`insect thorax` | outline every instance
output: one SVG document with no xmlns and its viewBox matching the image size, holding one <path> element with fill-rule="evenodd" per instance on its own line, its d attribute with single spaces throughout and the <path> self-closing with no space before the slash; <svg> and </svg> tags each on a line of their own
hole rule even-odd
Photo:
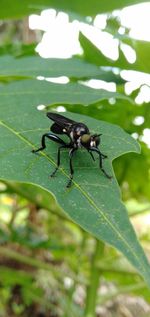
<svg viewBox="0 0 150 317">
<path fill-rule="evenodd" d="M 77 123 L 73 124 L 70 128 L 69 134 L 70 134 L 71 139 L 73 142 L 77 142 L 77 141 L 81 136 L 85 134 L 89 134 L 89 130 L 87 126 L 85 124 L 81 123 Z"/>
</svg>

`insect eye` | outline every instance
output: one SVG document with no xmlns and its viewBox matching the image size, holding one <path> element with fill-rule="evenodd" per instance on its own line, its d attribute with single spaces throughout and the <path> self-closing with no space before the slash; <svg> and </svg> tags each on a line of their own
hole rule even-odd
<svg viewBox="0 0 150 317">
<path fill-rule="evenodd" d="M 87 145 L 90 144 L 91 138 L 92 137 L 88 134 L 85 134 L 81 136 L 81 142 L 83 145 Z"/>
</svg>

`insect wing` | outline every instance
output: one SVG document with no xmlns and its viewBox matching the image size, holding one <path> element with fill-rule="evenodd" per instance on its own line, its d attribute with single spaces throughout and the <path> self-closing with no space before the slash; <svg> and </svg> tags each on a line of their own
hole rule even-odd
<svg viewBox="0 0 150 317">
<path fill-rule="evenodd" d="M 47 115 L 48 118 L 55 122 L 59 125 L 68 125 L 68 124 L 70 125 L 76 123 L 78 123 L 74 121 L 59 114 L 55 113 L 48 112 Z"/>
<path fill-rule="evenodd" d="M 63 127 L 60 126 L 56 123 L 55 123 L 51 126 L 50 130 L 54 133 L 59 134 L 64 134 Z"/>
<path fill-rule="evenodd" d="M 51 131 L 58 134 L 63 134 L 65 133 L 64 129 L 65 130 L 67 131 L 70 126 L 75 123 L 76 123 L 76 122 L 59 114 L 48 112 L 47 114 L 48 118 L 54 121 L 55 122 L 51 127 Z"/>
</svg>

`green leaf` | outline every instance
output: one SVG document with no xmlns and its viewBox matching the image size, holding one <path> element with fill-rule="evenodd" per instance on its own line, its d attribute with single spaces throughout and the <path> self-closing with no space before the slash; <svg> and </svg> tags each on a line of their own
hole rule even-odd
<svg viewBox="0 0 150 317">
<path fill-rule="evenodd" d="M 49 90 L 43 90 L 45 82 L 26 81 L 10 84 L 0 88 L 1 117 L 0 134 L 0 143 L 1 158 L 0 171 L 1 179 L 16 181 L 35 184 L 45 189 L 54 195 L 59 205 L 71 219 L 96 237 L 110 244 L 120 250 L 135 267 L 150 286 L 150 267 L 133 229 L 129 221 L 125 207 L 121 202 L 121 197 L 119 188 L 112 169 L 112 160 L 124 153 L 133 151 L 140 152 L 139 146 L 134 139 L 133 139 L 120 128 L 114 125 L 79 115 L 66 113 L 67 116 L 77 121 L 85 122 L 93 133 L 102 133 L 101 146 L 101 151 L 108 155 L 108 159 L 104 161 L 104 167 L 108 173 L 113 175 L 113 180 L 108 180 L 98 168 L 98 161 L 93 162 L 86 151 L 79 151 L 74 159 L 74 166 L 75 170 L 74 181 L 74 186 L 67 191 L 66 184 L 69 177 L 68 152 L 64 151 L 62 154 L 62 162 L 61 167 L 55 178 L 51 179 L 49 175 L 56 166 L 57 144 L 50 142 L 47 143 L 47 149 L 39 155 L 35 155 L 31 152 L 32 148 L 39 146 L 42 134 L 49 130 L 50 122 L 43 112 L 37 111 L 36 107 L 37 103 L 51 102 L 58 103 L 58 94 L 60 100 L 64 100 L 63 94 L 57 89 L 53 95 L 49 83 Z M 74 102 L 76 96 L 78 101 L 78 94 L 76 90 L 71 90 L 75 95 L 70 96 L 70 101 Z M 86 93 L 86 102 L 91 101 L 91 95 Z M 64 92 L 66 87 L 62 86 Z"/>
<path fill-rule="evenodd" d="M 150 62 L 149 58 L 150 54 L 150 42 L 148 41 L 142 41 L 130 38 L 130 37 L 122 35 L 120 38 L 123 43 L 127 44 L 133 48 L 135 50 L 136 54 L 136 59 L 135 63 L 131 65 L 129 63 L 130 68 L 131 68 L 138 71 L 138 70 L 141 71 L 148 73 L 150 72 Z M 132 67 L 133 65 L 133 68 Z"/>
<path fill-rule="evenodd" d="M 23 77 L 34 78 L 38 76 L 51 77 L 58 77 L 63 75 L 68 77 L 72 79 L 73 78 L 85 79 L 90 78 L 96 78 L 110 82 L 115 81 L 113 82 L 120 83 L 124 82 L 120 75 L 116 75 L 111 71 L 105 70 L 95 65 L 88 63 L 76 58 L 66 59 L 44 59 L 40 57 L 36 56 L 32 57 L 27 57 L 16 59 L 11 56 L 4 56 L 0 58 L 0 80 L 4 80 L 4 78 L 10 78 L 19 79 Z"/>
<path fill-rule="evenodd" d="M 80 36 L 79 37 L 80 43 L 84 51 L 84 58 L 89 62 L 99 66 L 104 66 L 117 67 L 121 69 L 133 70 L 138 71 L 142 71 L 148 73 L 150 69 L 149 54 L 150 56 L 150 44 L 149 42 L 136 40 L 126 37 L 120 36 L 120 39 L 122 39 L 124 43 L 129 45 L 135 50 L 136 54 L 136 59 L 135 63 L 132 64 L 128 62 L 121 50 L 119 48 L 119 57 L 117 61 L 114 61 L 106 57 L 85 35 L 80 32 Z"/>
<path fill-rule="evenodd" d="M 0 95 L 2 98 L 0 104 L 3 99 L 3 97 L 8 99 L 9 95 L 9 102 L 11 106 L 11 100 L 15 100 L 16 96 L 21 103 L 25 103 L 24 105 L 31 103 L 32 97 L 35 105 L 44 104 L 50 105 L 63 103 L 66 104 L 79 104 L 86 105 L 95 103 L 101 100 L 112 98 L 118 98 L 127 100 L 132 101 L 130 98 L 122 94 L 114 92 L 110 92 L 102 89 L 93 89 L 81 84 L 76 83 L 60 84 L 56 84 L 50 83 L 46 81 L 34 80 L 24 80 L 17 82 L 13 82 L 9 84 L 3 85 L 0 86 Z M 2 107 L 6 108 L 5 107 L 2 101 Z"/>
<path fill-rule="evenodd" d="M 91 41 L 81 32 L 80 31 L 79 40 L 81 45 L 84 51 L 84 59 L 99 66 L 106 66 L 119 67 L 118 63 L 118 59 L 117 61 L 114 61 L 106 57 Z M 124 56 L 121 51 L 120 53 L 119 60 L 121 59 L 122 63 L 128 64 L 124 57 Z"/>
<path fill-rule="evenodd" d="M 22 1 L 16 0 L 13 1 L 9 0 L 1 0 L 1 4 L 0 17 L 1 19 L 8 18 L 12 17 L 15 18 L 22 16 L 28 15 L 35 12 L 39 12 L 41 10 L 45 8 L 49 8 L 51 7 L 60 10 L 67 11 L 71 11 L 79 14 L 85 16 L 93 16 L 99 13 L 107 12 L 127 6 L 139 3 L 139 1 L 137 0 L 114 0 L 108 1 L 110 0 L 102 1 L 98 0 L 86 1 L 86 6 L 85 3 L 79 0 L 74 1 L 64 0 L 63 1 L 57 0 L 32 0 L 32 2 L 29 0 Z M 143 2 L 150 2 L 147 0 L 141 0 L 140 3 Z"/>
</svg>

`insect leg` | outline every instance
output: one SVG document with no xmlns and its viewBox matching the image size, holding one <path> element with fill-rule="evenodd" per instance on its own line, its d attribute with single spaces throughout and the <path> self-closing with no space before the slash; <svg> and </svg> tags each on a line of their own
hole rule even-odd
<svg viewBox="0 0 150 317">
<path fill-rule="evenodd" d="M 69 153 L 70 161 L 70 178 L 68 183 L 66 187 L 68 188 L 71 187 L 73 177 L 74 171 L 72 163 L 72 159 L 74 152 L 78 149 L 76 148 L 72 148 Z"/>
<path fill-rule="evenodd" d="M 66 148 L 70 147 L 69 144 L 63 144 L 65 145 L 61 145 L 58 149 L 57 160 L 57 166 L 53 172 L 53 173 L 49 176 L 54 177 L 60 165 L 60 153 L 62 148 Z"/>
<path fill-rule="evenodd" d="M 107 155 L 105 155 L 101 152 L 99 151 L 101 155 L 101 156 L 103 159 L 107 158 Z M 95 161 L 95 159 L 93 153 L 89 151 L 90 154 L 93 160 Z"/>
<path fill-rule="evenodd" d="M 113 177 L 109 175 L 108 175 L 106 171 L 104 170 L 103 165 L 103 159 L 105 158 L 105 154 L 104 156 L 100 151 L 100 150 L 95 147 L 93 147 L 92 146 L 91 151 L 96 152 L 98 153 L 99 157 L 99 166 L 102 171 L 107 178 L 111 179 Z"/>
<path fill-rule="evenodd" d="M 54 134 L 53 134 L 49 132 L 50 133 L 47 133 L 42 136 L 41 143 L 41 147 L 36 150 L 32 150 L 33 154 L 34 153 L 44 150 L 46 147 L 45 139 L 48 138 L 53 141 L 60 144 L 65 145 L 66 143 L 60 138 Z"/>
<path fill-rule="evenodd" d="M 90 154 L 93 160 L 95 161 L 95 159 L 93 153 L 89 151 Z"/>
<path fill-rule="evenodd" d="M 99 151 L 103 159 L 107 158 L 108 156 L 103 154 L 103 153 Z"/>
</svg>

